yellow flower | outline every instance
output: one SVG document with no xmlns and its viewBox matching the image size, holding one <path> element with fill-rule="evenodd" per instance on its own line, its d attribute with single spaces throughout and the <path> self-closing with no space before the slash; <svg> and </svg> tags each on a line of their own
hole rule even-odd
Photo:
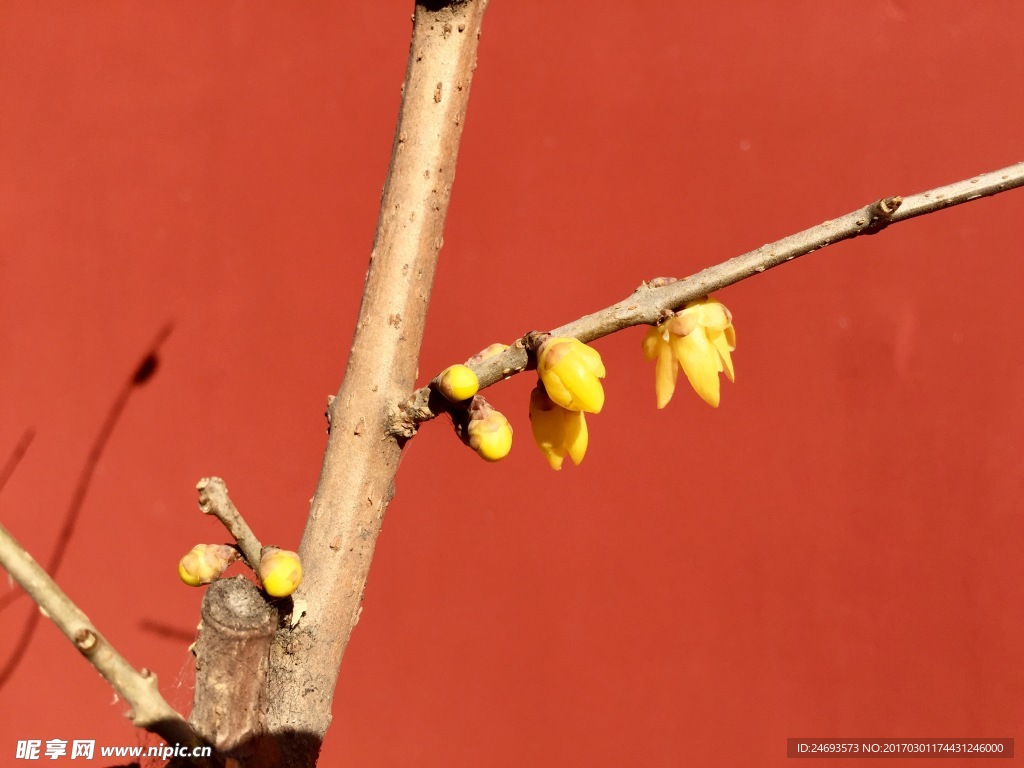
<svg viewBox="0 0 1024 768">
<path fill-rule="evenodd" d="M 461 402 L 474 396 L 479 388 L 479 381 L 475 372 L 467 366 L 459 364 L 450 366 L 443 371 L 438 377 L 438 389 L 445 398 L 452 402 Z"/>
<path fill-rule="evenodd" d="M 474 414 L 470 419 L 467 426 L 468 442 L 469 446 L 483 458 L 488 461 L 494 462 L 503 459 L 511 449 L 513 432 L 510 424 L 504 415 L 488 406 L 484 411 L 479 412 L 479 418 Z"/>
<path fill-rule="evenodd" d="M 736 347 L 735 332 L 730 311 L 714 298 L 706 297 L 687 303 L 682 311 L 655 327 L 649 329 L 643 341 L 643 351 L 648 360 L 656 360 L 656 392 L 658 409 L 663 408 L 673 396 L 679 366 L 683 369 L 691 385 L 700 397 L 713 407 L 718 407 L 720 400 L 720 386 L 718 374 L 724 372 L 731 382 L 736 381 L 731 353 Z"/>
<path fill-rule="evenodd" d="M 588 431 L 584 413 L 580 411 L 570 411 L 552 402 L 542 385 L 538 384 L 531 394 L 529 411 L 532 431 L 535 441 L 554 470 L 560 470 L 566 455 L 570 457 L 575 465 L 579 465 L 585 454 L 588 444 Z"/>
<path fill-rule="evenodd" d="M 265 547 L 259 565 L 259 576 L 265 591 L 272 597 L 285 597 L 292 594 L 302 581 L 303 573 L 301 561 L 297 552 L 284 550 L 274 547 Z"/>
<path fill-rule="evenodd" d="M 219 578 L 229 565 L 239 558 L 238 550 L 228 545 L 220 544 L 201 544 L 196 546 L 179 561 L 178 571 L 180 579 L 189 586 L 198 586 L 210 583 Z"/>
<path fill-rule="evenodd" d="M 537 369 L 549 397 L 556 404 L 570 411 L 600 412 L 604 403 L 604 392 L 599 379 L 605 376 L 605 368 L 598 352 L 575 338 L 553 337 L 546 340 L 540 347 L 537 354 Z"/>
</svg>

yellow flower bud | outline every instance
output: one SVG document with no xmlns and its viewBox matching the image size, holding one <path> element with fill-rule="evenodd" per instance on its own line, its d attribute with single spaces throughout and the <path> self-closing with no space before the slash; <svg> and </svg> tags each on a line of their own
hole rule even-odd
<svg viewBox="0 0 1024 768">
<path fill-rule="evenodd" d="M 284 550 L 274 547 L 264 547 L 259 566 L 259 577 L 265 590 L 270 596 L 278 598 L 285 597 L 292 594 L 302 581 L 303 573 L 301 561 L 298 554 L 293 551 Z"/>
<path fill-rule="evenodd" d="M 546 340 L 537 351 L 537 369 L 548 395 L 553 402 L 567 410 L 600 413 L 604 403 L 604 392 L 600 380 L 606 373 L 599 352 L 574 338 L 553 337 Z"/>
<path fill-rule="evenodd" d="M 458 364 L 450 366 L 441 373 L 438 378 L 438 389 L 445 398 L 452 402 L 461 402 L 474 396 L 479 388 L 479 379 L 472 369 L 465 365 Z"/>
<path fill-rule="evenodd" d="M 488 406 L 485 412 L 472 415 L 468 423 L 467 432 L 469 446 L 479 454 L 484 459 L 492 462 L 501 460 L 508 454 L 511 448 L 513 431 L 506 417 L 499 412 Z"/>
<path fill-rule="evenodd" d="M 682 311 L 655 327 L 649 329 L 643 341 L 643 351 L 648 360 L 656 360 L 656 392 L 658 408 L 663 408 L 672 397 L 679 368 L 681 367 L 695 391 L 712 407 L 718 407 L 720 400 L 719 373 L 724 372 L 730 381 L 736 381 L 731 354 L 737 344 L 730 311 L 711 296 L 687 303 Z"/>
<path fill-rule="evenodd" d="M 530 411 L 531 427 L 535 441 L 553 469 L 560 470 L 566 455 L 570 457 L 575 465 L 579 465 L 585 454 L 588 444 L 588 431 L 584 412 L 566 410 L 552 401 L 541 384 L 531 392 Z"/>
<path fill-rule="evenodd" d="M 239 554 L 237 550 L 229 545 L 219 544 L 201 544 L 196 546 L 179 561 L 178 571 L 180 579 L 189 586 L 198 586 L 210 583 L 219 578 L 229 565 L 239 558 Z"/>
</svg>

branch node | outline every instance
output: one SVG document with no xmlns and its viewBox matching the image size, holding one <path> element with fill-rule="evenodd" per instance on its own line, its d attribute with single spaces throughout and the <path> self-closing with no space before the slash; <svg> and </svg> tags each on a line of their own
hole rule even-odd
<svg viewBox="0 0 1024 768">
<path fill-rule="evenodd" d="M 678 281 L 678 278 L 670 277 L 658 277 L 642 284 L 638 290 L 646 286 L 651 289 L 654 289 L 662 287 Z"/>
<path fill-rule="evenodd" d="M 549 332 L 531 331 L 515 343 L 527 350 L 528 354 L 533 355 L 536 351 L 551 335 Z"/>
<path fill-rule="evenodd" d="M 899 196 L 892 196 L 878 200 L 864 208 L 865 215 L 858 216 L 854 222 L 855 226 L 862 229 L 855 231 L 854 235 L 865 234 L 874 234 L 880 231 L 892 223 L 894 215 L 903 203 L 903 198 Z M 825 240 L 817 244 L 820 248 L 829 245 L 830 241 Z M 838 240 L 850 235 L 844 235 L 836 239 Z"/>
<path fill-rule="evenodd" d="M 327 433 L 330 434 L 333 417 L 333 404 L 336 399 L 336 395 L 328 395 L 327 400 L 327 404 L 325 412 L 325 416 L 327 421 Z"/>
<path fill-rule="evenodd" d="M 893 196 L 879 201 L 878 204 L 880 211 L 885 217 L 890 218 L 902 204 L 903 200 L 902 196 Z"/>
<path fill-rule="evenodd" d="M 97 641 L 96 635 L 88 628 L 81 628 L 75 632 L 73 641 L 77 648 L 83 653 L 87 654 L 91 652 L 96 645 Z"/>
</svg>

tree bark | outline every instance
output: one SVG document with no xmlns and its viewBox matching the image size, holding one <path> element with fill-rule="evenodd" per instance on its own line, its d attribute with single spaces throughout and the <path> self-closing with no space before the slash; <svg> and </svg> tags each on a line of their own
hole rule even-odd
<svg viewBox="0 0 1024 768">
<path fill-rule="evenodd" d="M 281 749 L 281 764 L 294 768 L 313 765 L 331 718 L 331 707 L 340 664 L 351 633 L 358 620 L 369 567 L 402 452 L 402 441 L 388 433 L 393 407 L 413 390 L 427 309 L 450 196 L 486 0 L 458 2 L 418 2 L 415 8 L 410 54 L 392 157 L 356 330 L 343 383 L 328 409 L 329 435 L 322 471 L 299 551 L 304 564 L 305 580 L 294 598 L 297 619 L 300 608 L 306 612 L 292 628 L 280 629 L 272 647 L 267 703 L 267 727 Z"/>
</svg>

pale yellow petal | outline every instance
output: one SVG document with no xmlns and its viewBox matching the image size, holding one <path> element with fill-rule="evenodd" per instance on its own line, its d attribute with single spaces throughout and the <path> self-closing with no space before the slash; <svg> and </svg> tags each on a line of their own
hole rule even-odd
<svg viewBox="0 0 1024 768">
<path fill-rule="evenodd" d="M 599 379 L 606 373 L 598 352 L 574 338 L 562 337 L 552 337 L 543 343 L 538 351 L 537 370 L 551 400 L 566 409 L 596 413 L 602 409 L 604 402 L 604 391 Z"/>
<path fill-rule="evenodd" d="M 731 350 L 728 344 L 725 336 L 720 334 L 715 338 L 713 343 L 715 348 L 720 356 L 721 362 L 724 366 L 724 371 L 730 382 L 735 382 L 735 375 L 733 363 L 731 357 Z M 723 365 L 719 365 L 719 370 L 723 370 Z"/>
<path fill-rule="evenodd" d="M 581 342 L 577 342 L 574 350 L 579 356 L 585 368 L 592 374 L 597 377 L 602 378 L 606 376 L 606 371 L 599 352 L 595 349 Z"/>
<path fill-rule="evenodd" d="M 673 355 L 670 344 L 663 344 L 660 348 L 656 368 L 655 382 L 657 406 L 661 410 L 671 399 L 674 393 L 679 367 Z"/>
<path fill-rule="evenodd" d="M 661 328 L 652 326 L 647 331 L 642 343 L 642 347 L 645 358 L 649 361 L 654 360 L 659 354 L 660 345 L 667 343 L 663 340 Z"/>
<path fill-rule="evenodd" d="M 683 337 L 672 339 L 672 349 L 691 385 L 700 397 L 713 407 L 718 407 L 720 399 L 720 386 L 718 374 L 719 355 L 703 331 L 697 331 Z"/>
<path fill-rule="evenodd" d="M 723 330 L 731 324 L 731 317 L 727 309 L 720 303 L 714 300 L 712 300 L 695 308 L 697 312 L 698 321 L 702 326 L 719 331 Z"/>
<path fill-rule="evenodd" d="M 543 389 L 539 386 L 532 391 L 529 411 L 532 433 L 536 443 L 553 469 L 560 470 L 565 456 L 565 451 L 563 447 L 564 437 L 564 420 L 563 415 L 566 411 L 553 403 Z"/>
<path fill-rule="evenodd" d="M 554 371 L 538 368 L 538 372 L 549 397 L 555 403 L 567 408 L 572 402 L 572 395 L 559 376 Z"/>
<path fill-rule="evenodd" d="M 570 410 L 599 413 L 604 405 L 604 392 L 600 381 L 596 374 L 590 369 L 589 364 L 583 355 L 567 354 L 553 366 L 550 370 L 559 380 L 568 395 L 568 402 L 562 402 L 548 386 L 548 378 L 543 379 L 549 395 L 554 402 Z"/>
<path fill-rule="evenodd" d="M 565 425 L 564 447 L 575 465 L 579 465 L 583 459 L 588 446 L 589 435 L 584 413 L 565 411 L 563 416 Z"/>
</svg>

